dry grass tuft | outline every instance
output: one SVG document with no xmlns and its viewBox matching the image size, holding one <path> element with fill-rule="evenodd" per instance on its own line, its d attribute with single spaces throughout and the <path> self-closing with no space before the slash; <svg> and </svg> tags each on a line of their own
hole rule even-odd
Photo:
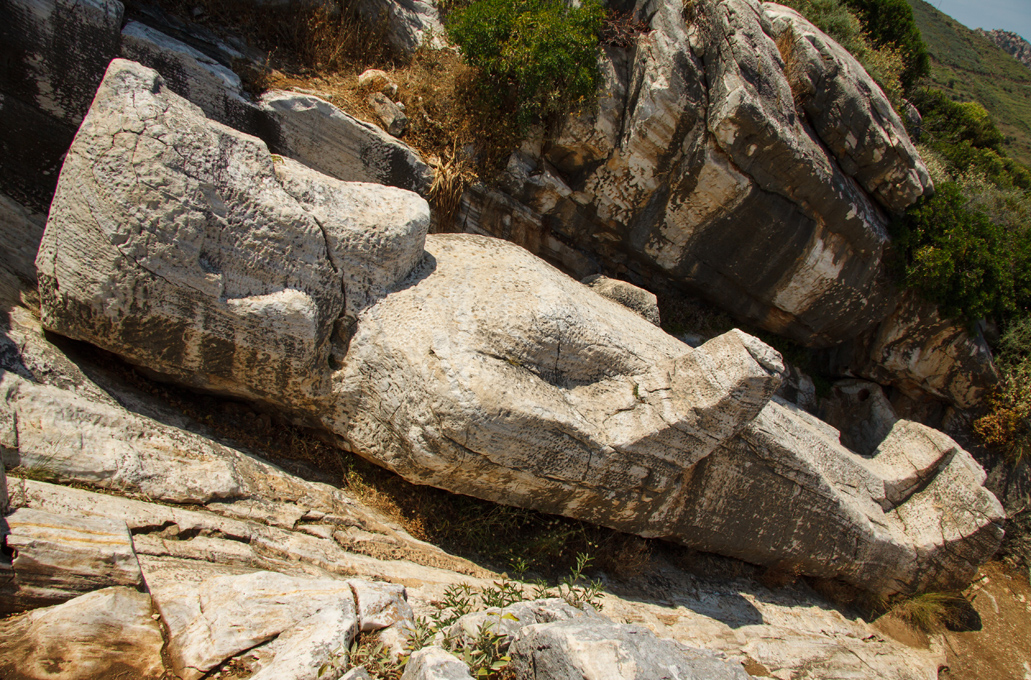
<svg viewBox="0 0 1031 680">
<path fill-rule="evenodd" d="M 784 64 L 784 73 L 792 93 L 795 108 L 798 115 L 803 116 L 804 106 L 809 97 L 813 94 L 811 84 L 806 76 L 805 65 L 798 52 L 798 38 L 793 29 L 789 28 L 777 38 L 776 45 Z"/>
<path fill-rule="evenodd" d="M 475 174 L 468 166 L 468 163 L 456 158 L 457 152 L 446 160 L 439 162 L 435 168 L 434 180 L 427 197 L 432 209 L 431 213 L 433 221 L 430 233 L 447 233 L 455 230 L 455 219 L 460 209 L 462 197 L 466 188 Z"/>
<path fill-rule="evenodd" d="M 917 595 L 901 600 L 892 605 L 885 616 L 900 620 L 920 631 L 931 634 L 943 633 L 948 627 L 960 624 L 962 612 L 968 602 L 962 595 L 951 593 L 941 593 L 931 592 Z"/>
</svg>

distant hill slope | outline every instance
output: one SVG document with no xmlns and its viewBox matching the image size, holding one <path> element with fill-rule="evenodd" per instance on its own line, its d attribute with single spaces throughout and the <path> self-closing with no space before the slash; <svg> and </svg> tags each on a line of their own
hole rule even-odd
<svg viewBox="0 0 1031 680">
<path fill-rule="evenodd" d="M 1013 32 L 997 29 L 990 31 L 986 31 L 983 29 L 976 29 L 976 32 L 988 39 L 1026 66 L 1031 70 L 1031 44 L 1021 36 Z"/>
<path fill-rule="evenodd" d="M 983 36 L 963 25 L 922 0 L 909 0 L 918 26 L 931 56 L 931 79 L 936 87 L 943 90 L 955 99 L 965 101 L 974 100 L 979 102 L 990 112 L 1001 131 L 1006 135 L 1005 148 L 1012 157 L 1027 165 L 1031 165 L 1031 70 Z"/>
</svg>

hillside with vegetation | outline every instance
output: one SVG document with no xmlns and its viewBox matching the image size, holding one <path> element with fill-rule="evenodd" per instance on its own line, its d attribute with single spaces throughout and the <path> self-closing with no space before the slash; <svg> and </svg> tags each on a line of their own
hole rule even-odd
<svg viewBox="0 0 1031 680">
<path fill-rule="evenodd" d="M 931 58 L 930 79 L 934 87 L 943 91 L 951 98 L 958 101 L 978 101 L 989 111 L 1005 137 L 1003 145 L 1010 155 L 1025 164 L 1031 163 L 1031 71 L 1015 59 L 987 39 L 921 0 L 909 0 L 917 23 Z"/>
</svg>

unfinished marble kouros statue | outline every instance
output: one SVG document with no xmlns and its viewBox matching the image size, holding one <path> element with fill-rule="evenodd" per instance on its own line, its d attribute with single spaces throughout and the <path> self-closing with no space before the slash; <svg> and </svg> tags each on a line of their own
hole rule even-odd
<svg viewBox="0 0 1031 680">
<path fill-rule="evenodd" d="M 731 331 L 694 350 L 621 305 L 590 290 L 516 245 L 478 235 L 426 235 L 430 212 L 424 199 L 401 189 L 339 181 L 269 153 L 263 142 L 206 119 L 200 109 L 167 90 L 157 72 L 128 61 L 113 61 L 64 164 L 37 262 L 44 324 L 49 330 L 101 346 L 156 374 L 189 386 L 261 401 L 331 433 L 341 445 L 416 482 L 495 501 L 557 513 L 766 565 L 778 565 L 885 593 L 960 587 L 1000 544 L 1004 514 L 976 462 L 946 435 L 901 420 L 866 457 L 841 446 L 837 430 L 773 397 L 784 367 L 778 353 L 746 333 Z"/>
</svg>

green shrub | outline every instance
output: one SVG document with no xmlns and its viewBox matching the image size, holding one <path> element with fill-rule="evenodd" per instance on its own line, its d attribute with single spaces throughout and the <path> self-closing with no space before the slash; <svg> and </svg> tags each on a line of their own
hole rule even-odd
<svg viewBox="0 0 1031 680">
<path fill-rule="evenodd" d="M 1001 187 L 1016 187 L 1027 190 L 1031 188 L 1031 171 L 1016 161 L 1006 157 L 1002 148 L 1004 136 L 995 124 L 987 110 L 977 102 L 954 102 L 942 91 L 930 89 L 922 89 L 913 93 L 911 99 L 920 111 L 923 119 L 922 132 L 928 145 L 948 162 L 954 175 L 975 172 L 983 175 Z"/>
<path fill-rule="evenodd" d="M 455 11 L 448 17 L 447 28 L 450 36 L 460 47 L 466 61 L 480 70 L 481 93 L 499 104 L 509 104 L 515 113 L 517 125 L 524 128 L 536 119 L 563 114 L 582 107 L 593 98 L 600 77 L 597 66 L 599 35 L 606 14 L 599 0 L 586 0 L 578 7 L 567 6 L 562 0 L 477 0 L 466 7 Z"/>
<path fill-rule="evenodd" d="M 992 221 L 982 208 L 972 203 L 958 183 L 950 181 L 938 185 L 936 196 L 922 201 L 893 224 L 893 234 L 901 271 L 906 285 L 916 289 L 927 299 L 937 303 L 947 316 L 965 320 L 970 325 L 987 316 L 1007 317 L 1025 300 L 1017 300 L 1017 269 L 1023 258 L 1016 255 L 1026 249 L 1027 231 L 1012 232 Z"/>
<path fill-rule="evenodd" d="M 899 79 L 905 91 L 911 90 L 920 79 L 930 74 L 930 62 L 927 49 L 915 20 L 912 9 L 906 0 L 844 0 L 849 8 L 855 13 L 870 41 L 878 48 L 891 48 L 900 54 L 903 66 Z"/>
<path fill-rule="evenodd" d="M 962 103 L 953 101 L 942 91 L 924 87 L 913 94 L 912 101 L 920 111 L 923 118 L 923 129 L 939 142 L 954 144 L 966 141 L 976 148 L 988 148 L 998 150 L 1004 138 L 983 106 L 975 102 L 966 102 Z"/>
</svg>

